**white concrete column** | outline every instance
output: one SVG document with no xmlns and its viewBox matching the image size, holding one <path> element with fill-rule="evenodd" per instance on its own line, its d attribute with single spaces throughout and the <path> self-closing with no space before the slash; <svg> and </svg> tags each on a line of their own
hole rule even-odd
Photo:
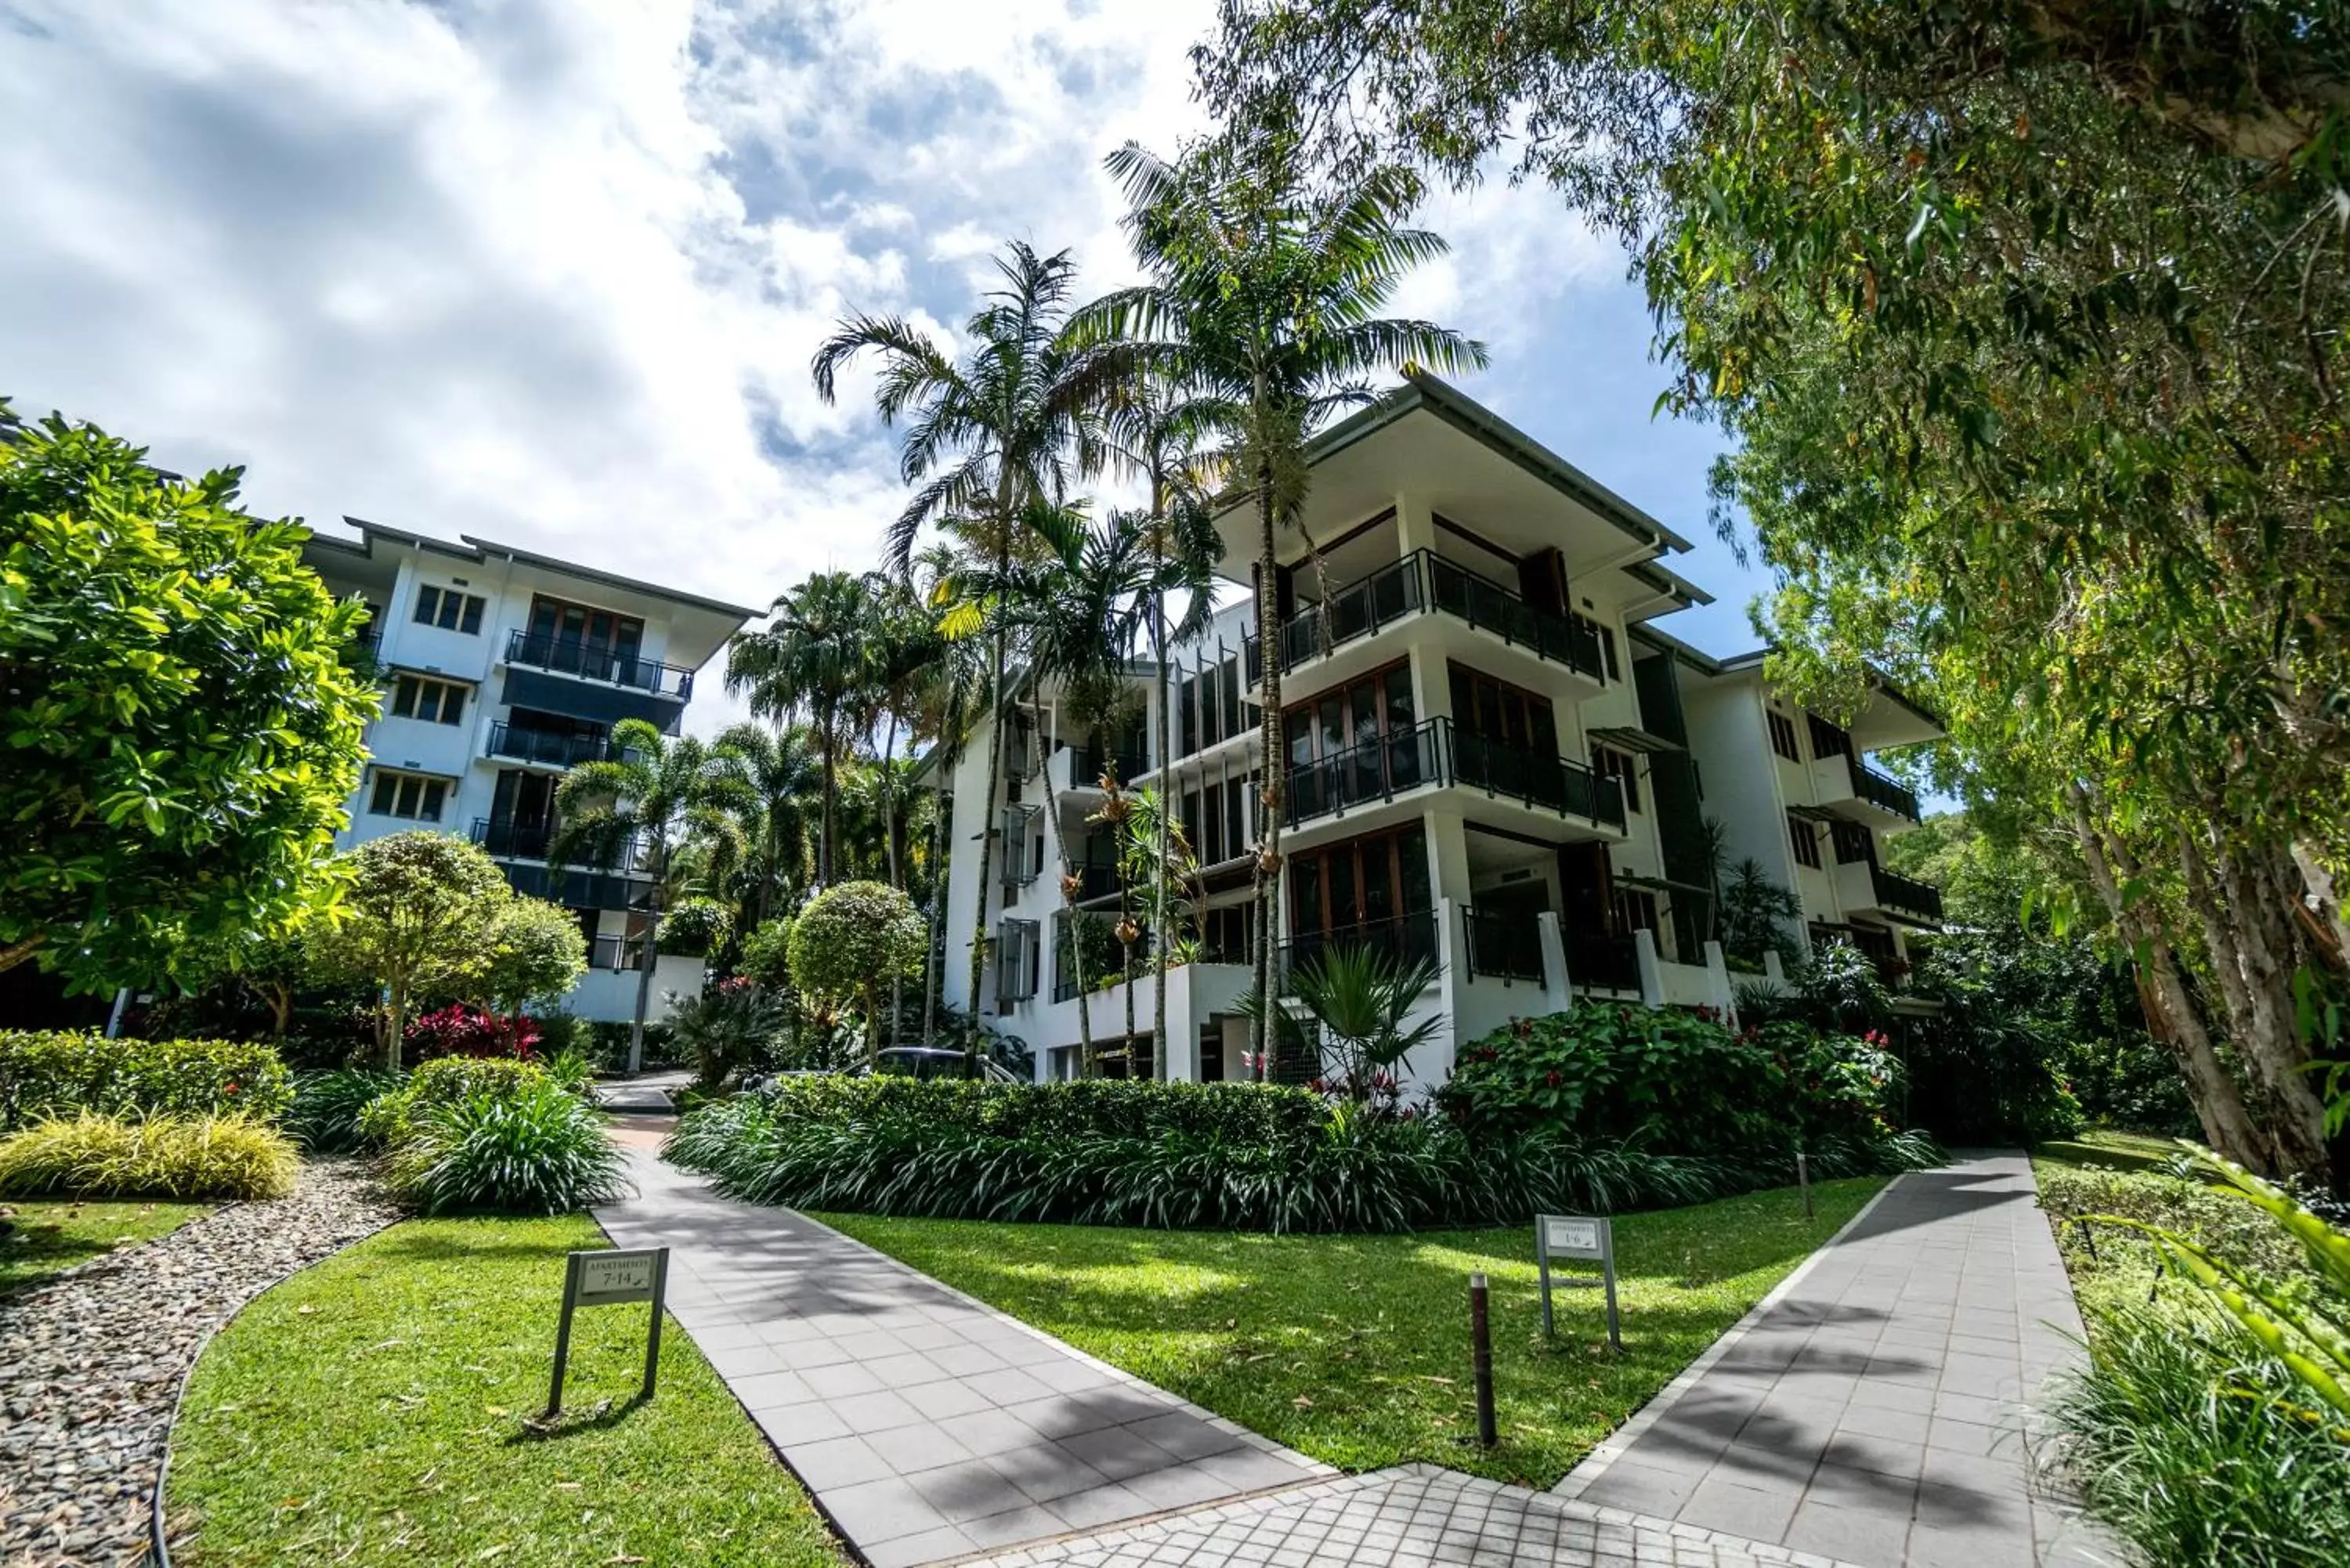
<svg viewBox="0 0 2350 1568">
<path fill-rule="evenodd" d="M 1704 945 L 1705 965 L 1709 975 L 1710 990 L 1714 1004 L 1732 1030 L 1738 1027 L 1734 992 L 1729 976 L 1724 950 L 1718 940 L 1709 940 Z"/>
<path fill-rule="evenodd" d="M 1458 811 L 1431 810 L 1422 815 L 1431 859 L 1431 891 L 1439 900 L 1450 899 L 1462 905 L 1472 901 L 1464 820 Z"/>
<path fill-rule="evenodd" d="M 1640 929 L 1634 932 L 1637 964 L 1643 1002 L 1647 1007 L 1655 1008 L 1664 1006 L 1664 993 L 1659 956 L 1652 931 Z"/>
<path fill-rule="evenodd" d="M 1764 977 L 1776 988 L 1784 992 L 1788 983 L 1783 963 L 1779 952 L 1774 949 L 1765 950 L 1762 961 Z"/>
<path fill-rule="evenodd" d="M 1570 978 L 1559 915 L 1556 911 L 1545 909 L 1537 915 L 1538 931 L 1544 970 L 1545 1003 L 1549 1011 L 1555 1012 L 1568 1011 L 1572 1005 Z"/>
</svg>

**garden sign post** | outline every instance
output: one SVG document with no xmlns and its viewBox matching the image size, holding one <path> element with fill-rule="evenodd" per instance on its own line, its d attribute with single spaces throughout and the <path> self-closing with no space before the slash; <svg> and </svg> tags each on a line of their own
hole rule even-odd
<svg viewBox="0 0 2350 1568">
<path fill-rule="evenodd" d="M 552 1420 L 560 1411 L 574 1313 L 577 1307 L 649 1301 L 651 1305 L 641 1398 L 650 1398 L 655 1391 L 670 1249 L 665 1246 L 652 1249 L 579 1251 L 568 1254 L 549 1399 L 544 1419 Z"/>
<path fill-rule="evenodd" d="M 1609 1346 L 1621 1351 L 1616 1265 L 1614 1261 L 1611 1221 L 1607 1218 L 1542 1215 L 1537 1218 L 1537 1250 L 1540 1271 L 1543 1327 L 1546 1338 L 1554 1333 L 1553 1288 L 1553 1261 L 1559 1260 L 1598 1262 L 1601 1266 L 1601 1278 L 1562 1277 L 1555 1282 L 1557 1288 L 1604 1288 Z"/>
</svg>

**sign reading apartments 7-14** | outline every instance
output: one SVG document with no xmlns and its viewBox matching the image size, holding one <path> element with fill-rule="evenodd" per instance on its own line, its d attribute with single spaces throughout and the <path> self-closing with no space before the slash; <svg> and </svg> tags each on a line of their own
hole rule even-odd
<svg viewBox="0 0 2350 1568">
<path fill-rule="evenodd" d="M 551 1420 L 560 1412 L 574 1314 L 577 1307 L 649 1302 L 651 1305 L 641 1398 L 654 1395 L 665 1297 L 669 1248 L 574 1251 L 568 1253 L 549 1400 L 543 1420 Z"/>
<path fill-rule="evenodd" d="M 1619 1319 L 1611 1221 L 1607 1218 L 1543 1215 L 1537 1217 L 1537 1252 L 1540 1270 L 1543 1327 L 1545 1337 L 1554 1334 L 1553 1265 L 1555 1261 L 1597 1262 L 1601 1266 L 1601 1278 L 1563 1277 L 1555 1282 L 1559 1288 L 1604 1288 L 1608 1338 L 1611 1348 L 1621 1351 Z"/>
</svg>

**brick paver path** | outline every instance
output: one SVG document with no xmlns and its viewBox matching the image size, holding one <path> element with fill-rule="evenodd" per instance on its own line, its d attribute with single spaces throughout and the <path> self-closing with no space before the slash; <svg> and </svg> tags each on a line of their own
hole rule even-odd
<svg viewBox="0 0 2350 1568">
<path fill-rule="evenodd" d="M 1845 1568 L 1825 1559 L 1721 1535 L 1691 1525 L 1640 1519 L 1621 1511 L 1509 1486 L 1426 1465 L 1410 1466 L 1305 1485 L 1281 1492 L 1066 1542 L 1002 1553 L 971 1568 Z"/>
<path fill-rule="evenodd" d="M 1559 1494 L 1877 1568 L 2024 1568 L 2116 1561 L 2087 1529 L 2033 1490 L 2022 1408 L 2052 1372 L 2071 1363 L 2081 1323 L 2024 1156 L 1981 1156 L 1900 1179 L 1737 1333 L 1726 1337 L 1557 1487 Z"/>
<path fill-rule="evenodd" d="M 617 1246 L 671 1246 L 669 1308 L 775 1443 L 827 1516 L 873 1568 L 901 1568 L 1085 1531 L 1329 1476 L 1333 1471 L 1069 1347 L 791 1210 L 731 1202 L 651 1156 L 652 1127 L 623 1130 L 639 1196 L 596 1213 Z"/>
</svg>

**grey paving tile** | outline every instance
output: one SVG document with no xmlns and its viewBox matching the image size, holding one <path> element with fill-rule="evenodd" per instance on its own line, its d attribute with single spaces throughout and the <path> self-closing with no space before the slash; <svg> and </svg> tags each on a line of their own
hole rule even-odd
<svg viewBox="0 0 2350 1568">
<path fill-rule="evenodd" d="M 1159 1510 L 1189 1508 L 1231 1495 L 1232 1488 L 1229 1481 L 1195 1463 L 1160 1466 L 1122 1478 L 1122 1484 Z"/>
<path fill-rule="evenodd" d="M 954 1379 L 945 1379 L 895 1391 L 926 1419 L 937 1421 L 996 1408 L 985 1397 Z"/>
<path fill-rule="evenodd" d="M 880 1542 L 936 1530 L 946 1522 L 933 1506 L 908 1480 L 892 1476 L 832 1489 L 822 1494 L 825 1509 L 847 1533 L 867 1552 Z"/>
<path fill-rule="evenodd" d="M 1116 1521 L 1137 1518 L 1158 1511 L 1147 1499 L 1121 1484 L 1109 1483 L 1074 1492 L 1052 1501 L 1052 1510 L 1074 1530 L 1090 1529 Z"/>
<path fill-rule="evenodd" d="M 1765 1489 L 1711 1477 L 1700 1483 L 1676 1516 L 1680 1521 L 1754 1540 L 1776 1542 L 1792 1519 L 1795 1504 L 1793 1488 Z"/>
<path fill-rule="evenodd" d="M 918 1564 L 943 1562 L 967 1555 L 979 1547 L 965 1532 L 951 1526 L 943 1526 L 914 1535 L 879 1542 L 865 1549 L 865 1555 L 871 1568 L 915 1568 Z"/>
<path fill-rule="evenodd" d="M 856 1433 L 869 1435 L 923 1423 L 924 1417 L 901 1395 L 885 1390 L 828 1400 L 827 1405 Z"/>
<path fill-rule="evenodd" d="M 1911 1523 L 1906 1513 L 1895 1514 L 1877 1510 L 1846 1508 L 1811 1499 L 1798 1506 L 1781 1542 L 1793 1551 L 1810 1552 L 1846 1563 L 1867 1565 L 1871 1568 L 1897 1568 L 1901 1563 Z"/>
<path fill-rule="evenodd" d="M 1107 1480 L 1119 1480 L 1154 1469 L 1169 1468 L 1176 1461 L 1168 1451 L 1136 1433 L 1131 1427 L 1110 1426 L 1057 1439 L 1055 1446 L 1102 1473 Z"/>
<path fill-rule="evenodd" d="M 1704 1475 L 1701 1469 L 1647 1463 L 1627 1459 L 1613 1463 L 1582 1498 L 1594 1504 L 1667 1519 L 1676 1518 Z"/>
<path fill-rule="evenodd" d="M 1047 1395 L 1003 1407 L 1045 1438 L 1061 1438 L 1142 1417 L 1147 1412 L 1124 1413 L 1106 1401 L 1076 1395 Z"/>
<path fill-rule="evenodd" d="M 982 1460 L 1032 1501 L 1048 1503 L 1061 1497 L 1103 1484 L 1107 1479 L 1063 1449 L 1049 1443 L 1039 1442 L 1033 1445 L 982 1454 Z"/>
<path fill-rule="evenodd" d="M 1847 1407 L 1839 1418 L 1837 1436 L 1855 1435 L 1919 1444 L 1927 1442 L 1933 1420 L 1927 1412 L 1856 1404 Z"/>
<path fill-rule="evenodd" d="M 958 1461 L 917 1471 L 905 1477 L 944 1521 L 954 1522 L 996 1514 L 1024 1506 L 1033 1501 L 1001 1473 L 980 1459 L 970 1457 Z"/>
<path fill-rule="evenodd" d="M 830 1489 L 885 1478 L 895 1473 L 892 1466 L 861 1438 L 850 1436 L 830 1439 L 793 1444 L 782 1449 L 788 1463 L 805 1485 L 821 1493 Z"/>
<path fill-rule="evenodd" d="M 852 1435 L 848 1424 L 826 1404 L 820 1401 L 780 1407 L 752 1412 L 754 1420 L 778 1448 L 787 1449 L 795 1444 L 827 1440 Z"/>
<path fill-rule="evenodd" d="M 978 1451 L 939 1426 L 918 1422 L 912 1425 L 880 1430 L 869 1439 L 896 1472 L 910 1476 L 939 1467 L 972 1460 Z"/>
<path fill-rule="evenodd" d="M 1244 1446 L 1242 1438 L 1201 1421 L 1188 1412 L 1176 1410 L 1130 1423 L 1128 1428 L 1180 1460 L 1202 1458 Z"/>
<path fill-rule="evenodd" d="M 887 1388 L 899 1389 L 939 1381 L 949 1375 L 922 1353 L 909 1352 L 864 1361 L 858 1363 Z"/>
<path fill-rule="evenodd" d="M 1045 1505 L 1024 1503 L 1003 1511 L 959 1522 L 958 1529 L 980 1550 L 1040 1540 L 1067 1532 L 1072 1527 Z"/>
<path fill-rule="evenodd" d="M 754 1413 L 765 1409 L 806 1402 L 816 1397 L 799 1376 L 787 1371 L 775 1371 L 728 1378 L 728 1385 L 746 1409 Z"/>
<path fill-rule="evenodd" d="M 1289 1484 L 1305 1478 L 1311 1473 L 1294 1461 L 1281 1455 L 1250 1448 L 1246 1448 L 1194 1460 L 1199 1467 L 1231 1482 L 1235 1491 L 1248 1491 Z"/>
<path fill-rule="evenodd" d="M 804 1369 L 799 1375 L 807 1386 L 817 1397 L 831 1399 L 880 1392 L 883 1387 L 882 1382 L 863 1366 L 852 1360 L 828 1366 Z"/>
</svg>

